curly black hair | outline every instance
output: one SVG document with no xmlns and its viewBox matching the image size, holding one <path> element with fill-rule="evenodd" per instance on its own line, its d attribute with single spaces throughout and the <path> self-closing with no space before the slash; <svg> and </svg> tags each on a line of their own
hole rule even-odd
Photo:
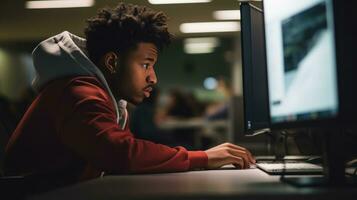
<svg viewBox="0 0 357 200">
<path fill-rule="evenodd" d="M 85 29 L 86 42 L 89 58 L 96 64 L 104 54 L 110 51 L 118 52 L 120 54 L 126 54 L 128 51 L 136 48 L 139 42 L 149 42 L 154 44 L 160 50 L 165 46 L 169 45 L 173 36 L 168 30 L 167 22 L 168 18 L 162 11 L 155 11 L 145 6 L 141 6 L 130 4 L 120 3 L 114 8 L 104 8 L 98 11 L 97 15 L 86 20 L 88 25 Z"/>
</svg>

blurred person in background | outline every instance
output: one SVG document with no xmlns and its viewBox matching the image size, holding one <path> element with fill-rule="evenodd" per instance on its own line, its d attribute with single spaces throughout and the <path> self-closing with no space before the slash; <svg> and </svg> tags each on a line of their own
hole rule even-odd
<svg viewBox="0 0 357 200">
<path fill-rule="evenodd" d="M 178 88 L 174 88 L 169 91 L 168 102 L 167 106 L 164 109 L 164 118 L 171 118 L 182 119 L 196 117 L 198 116 L 198 112 L 195 107 L 193 103 L 192 99 L 190 99 L 188 95 Z"/>
<path fill-rule="evenodd" d="M 142 103 L 134 108 L 131 114 L 130 123 L 130 128 L 136 138 L 141 139 L 149 140 L 156 143 L 164 144 L 170 146 L 177 146 L 178 144 L 172 136 L 173 135 L 164 130 L 161 130 L 158 126 L 158 122 L 156 121 L 157 115 L 157 106 L 160 93 L 158 88 L 154 87 L 151 93 L 150 97 L 144 99 Z"/>
<path fill-rule="evenodd" d="M 169 121 L 174 122 L 178 120 L 191 120 L 195 117 L 199 117 L 198 112 L 193 95 L 189 97 L 189 95 L 179 88 L 174 88 L 169 90 L 168 95 L 167 103 L 157 117 L 158 123 L 164 123 Z M 185 128 L 177 126 L 178 127 L 172 127 L 170 131 L 170 135 L 172 135 L 174 141 L 178 142 L 182 146 L 186 148 L 193 149 L 194 135 L 196 130 L 193 128 Z"/>
<path fill-rule="evenodd" d="M 218 81 L 217 87 L 215 90 L 219 95 L 223 97 L 221 101 L 212 104 L 208 106 L 207 105 L 205 116 L 208 120 L 227 120 L 229 115 L 229 101 L 232 96 L 231 88 L 229 86 L 224 78 L 225 77 L 219 77 L 217 83 Z"/>
<path fill-rule="evenodd" d="M 223 144 L 204 151 L 191 151 L 179 146 L 174 148 L 135 138 L 128 125 L 127 101 L 137 105 L 150 96 L 152 89 L 157 82 L 154 65 L 157 61 L 159 52 L 165 45 L 169 44 L 172 37 L 167 28 L 167 16 L 162 12 L 158 12 L 143 6 L 121 3 L 113 8 L 106 8 L 99 11 L 97 15 L 87 20 L 88 24 L 85 30 L 85 39 L 79 37 L 66 31 L 45 40 L 39 44 L 33 52 L 33 59 L 37 74 L 33 85 L 39 93 L 32 103 L 12 135 L 6 148 L 5 171 L 6 175 L 23 175 L 31 173 L 50 173 L 58 174 L 58 180 L 52 177 L 49 181 L 57 181 L 62 180 L 67 183 L 98 177 L 106 173 L 117 174 L 171 172 L 184 171 L 196 169 L 215 169 L 227 164 L 233 164 L 240 168 L 247 168 L 255 162 L 249 151 L 245 148 L 228 143 Z"/>
</svg>

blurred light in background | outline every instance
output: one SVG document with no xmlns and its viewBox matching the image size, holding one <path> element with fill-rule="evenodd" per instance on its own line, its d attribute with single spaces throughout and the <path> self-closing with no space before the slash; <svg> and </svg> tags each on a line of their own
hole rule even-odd
<svg viewBox="0 0 357 200">
<path fill-rule="evenodd" d="M 84 7 L 90 7 L 94 5 L 94 0 L 44 0 L 40 1 L 27 1 L 25 4 L 25 8 L 30 9 L 39 9 L 58 8 L 65 8 Z"/>
<path fill-rule="evenodd" d="M 20 101 L 27 90 L 31 87 L 31 83 L 34 78 L 35 74 L 35 70 L 33 66 L 32 58 L 30 53 L 26 53 L 10 51 L 5 48 L 5 49 L 0 48 L 0 97 L 4 97 L 11 101 Z"/>
<path fill-rule="evenodd" d="M 217 20 L 240 20 L 241 16 L 240 10 L 217 10 L 219 11 L 214 11 L 213 13 L 213 17 Z"/>
<path fill-rule="evenodd" d="M 204 80 L 203 84 L 204 88 L 205 88 L 209 90 L 213 90 L 217 88 L 218 83 L 216 79 L 212 77 L 208 77 Z"/>
<path fill-rule="evenodd" d="M 207 3 L 213 1 L 211 0 L 149 0 L 147 1 L 151 4 L 178 4 L 195 3 Z"/>
<path fill-rule="evenodd" d="M 219 44 L 219 39 L 215 37 L 202 37 L 198 38 L 188 38 L 184 40 L 184 49 L 185 53 L 190 54 L 197 54 L 210 53 L 214 52 L 214 48 L 218 46 Z"/>
<path fill-rule="evenodd" d="M 0 48 L 0 78 L 2 78 L 2 74 L 5 74 L 6 73 L 5 69 L 6 71 L 6 67 L 8 64 L 8 56 L 4 50 Z M 2 84 L 1 86 L 0 84 L 0 92 L 1 90 Z"/>
<path fill-rule="evenodd" d="M 238 22 L 228 21 L 226 22 L 200 22 L 188 23 L 184 23 L 180 25 L 180 31 L 183 33 L 199 33 L 218 32 L 233 32 L 240 31 L 240 23 Z"/>
</svg>

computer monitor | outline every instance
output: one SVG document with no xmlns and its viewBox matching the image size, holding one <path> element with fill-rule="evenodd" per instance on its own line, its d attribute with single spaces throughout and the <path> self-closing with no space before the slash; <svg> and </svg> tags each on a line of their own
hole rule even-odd
<svg viewBox="0 0 357 200">
<path fill-rule="evenodd" d="M 243 89 L 244 111 L 244 127 L 246 135 L 255 135 L 259 133 L 263 133 L 269 131 L 269 119 L 267 81 L 264 40 L 263 13 L 261 9 L 247 2 L 243 2 L 240 4 L 241 18 L 241 32 L 242 54 Z"/>
<path fill-rule="evenodd" d="M 346 24 L 346 8 L 348 4 L 338 0 L 301 0 L 297 1 L 275 0 L 263 0 L 266 56 L 268 79 L 268 89 L 270 125 L 273 130 L 277 130 L 289 128 L 316 127 L 323 133 L 324 147 L 324 167 L 327 183 L 334 184 L 345 182 L 344 165 L 345 153 L 343 149 L 343 136 L 341 132 L 345 124 L 356 122 L 356 118 L 351 113 L 356 110 L 356 101 L 351 102 L 356 99 L 352 85 L 356 85 L 356 78 L 350 78 L 356 75 L 356 62 L 351 59 L 353 49 L 346 45 L 346 37 L 350 41 L 354 40 Z M 347 10 L 356 13 L 351 8 Z"/>
<path fill-rule="evenodd" d="M 278 125 L 285 126 L 316 120 L 330 119 L 337 116 L 339 108 L 336 61 L 334 23 L 332 1 L 328 0 L 304 0 L 292 2 L 284 0 L 265 0 L 264 5 L 265 18 L 264 16 L 267 66 L 268 70 L 269 104 L 271 124 L 276 127 Z"/>
</svg>

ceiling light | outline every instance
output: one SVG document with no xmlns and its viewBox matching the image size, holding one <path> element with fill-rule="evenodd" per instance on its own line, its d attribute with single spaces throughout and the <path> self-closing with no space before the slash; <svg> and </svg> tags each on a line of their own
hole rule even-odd
<svg viewBox="0 0 357 200">
<path fill-rule="evenodd" d="M 184 40 L 184 49 L 185 53 L 190 54 L 201 54 L 210 53 L 214 52 L 214 48 L 218 46 L 219 44 L 219 39 L 214 37 L 203 37 L 199 38 L 188 38 Z"/>
<path fill-rule="evenodd" d="M 200 22 L 188 23 L 184 23 L 180 25 L 180 31 L 183 33 L 198 33 L 217 32 L 231 32 L 240 31 L 240 23 L 238 22 L 226 21 L 228 22 Z"/>
<path fill-rule="evenodd" d="M 194 38 L 186 38 L 184 41 L 185 44 L 190 44 L 205 43 L 209 43 L 215 46 L 217 46 L 219 43 L 219 39 L 215 37 L 198 37 Z"/>
<path fill-rule="evenodd" d="M 64 8 L 83 7 L 90 7 L 94 5 L 94 0 L 43 0 L 39 1 L 27 1 L 25 4 L 25 8 L 30 9 L 40 9 L 59 8 Z"/>
<path fill-rule="evenodd" d="M 148 0 L 150 4 L 180 4 L 197 3 L 207 3 L 213 1 L 211 0 Z"/>
<path fill-rule="evenodd" d="M 210 46 L 199 44 L 197 45 L 188 45 L 184 46 L 184 52 L 187 54 L 204 54 L 213 53 L 215 49 Z"/>
<path fill-rule="evenodd" d="M 241 16 L 240 10 L 217 10 L 219 11 L 214 11 L 213 13 L 213 17 L 217 20 L 240 20 Z"/>
</svg>

